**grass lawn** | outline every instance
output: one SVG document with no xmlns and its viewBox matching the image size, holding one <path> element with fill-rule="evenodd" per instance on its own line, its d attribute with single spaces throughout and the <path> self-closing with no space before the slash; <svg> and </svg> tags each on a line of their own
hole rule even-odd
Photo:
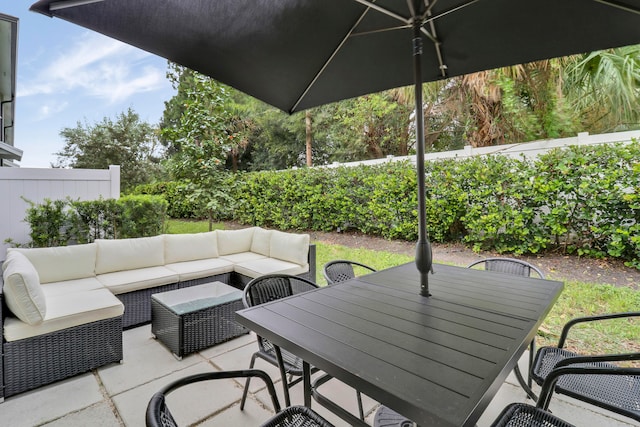
<svg viewBox="0 0 640 427">
<path fill-rule="evenodd" d="M 640 292 L 629 288 L 567 280 L 563 293 L 538 332 L 537 346 L 556 345 L 562 328 L 567 321 L 576 317 L 603 313 L 636 311 L 640 310 Z M 579 326 L 574 327 L 575 333 L 571 333 L 566 347 L 580 349 L 590 348 L 592 354 L 603 353 L 640 351 L 640 321 L 624 320 L 612 320 L 592 325 L 589 329 Z M 377 251 L 316 242 L 317 258 L 317 266 L 316 283 L 322 286 L 326 284 L 321 268 L 326 262 L 336 259 L 349 259 L 356 260 L 379 270 L 412 261 L 413 257 L 382 251 Z M 208 221 L 191 221 L 169 220 L 168 233 L 188 233 L 209 231 Z M 224 229 L 224 224 L 214 224 L 213 229 Z"/>
</svg>

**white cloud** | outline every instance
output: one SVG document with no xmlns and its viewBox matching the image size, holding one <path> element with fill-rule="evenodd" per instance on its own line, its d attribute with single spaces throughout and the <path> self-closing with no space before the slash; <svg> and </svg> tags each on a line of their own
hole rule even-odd
<svg viewBox="0 0 640 427">
<path fill-rule="evenodd" d="M 85 32 L 76 42 L 61 51 L 32 77 L 18 86 L 18 95 L 22 97 L 53 94 L 61 96 L 77 90 L 89 95 L 105 100 L 110 103 L 121 102 L 137 93 L 157 90 L 166 87 L 165 72 L 157 67 L 149 66 L 144 64 L 151 54 L 122 43 L 94 33 Z"/>
<path fill-rule="evenodd" d="M 47 118 L 52 115 L 65 110 L 69 104 L 68 102 L 59 102 L 57 103 L 49 104 L 49 103 L 41 105 L 38 109 L 38 115 L 34 120 L 42 120 Z"/>
</svg>

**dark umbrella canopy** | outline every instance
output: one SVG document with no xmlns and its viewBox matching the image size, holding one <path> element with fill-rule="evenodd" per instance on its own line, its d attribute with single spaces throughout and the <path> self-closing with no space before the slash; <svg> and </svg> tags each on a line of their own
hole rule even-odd
<svg viewBox="0 0 640 427">
<path fill-rule="evenodd" d="M 417 111 L 422 110 L 422 95 L 420 83 L 544 59 L 640 43 L 640 0 L 39 0 L 30 9 L 51 16 L 61 18 L 156 54 L 204 74 L 290 113 L 340 100 L 411 84 L 415 85 Z M 422 295 L 428 296 L 428 273 L 431 268 L 431 249 L 426 234 L 423 116 L 416 113 L 419 237 L 416 252 Z"/>
<path fill-rule="evenodd" d="M 414 83 L 412 57 L 411 0 L 237 0 L 41 0 L 32 5 L 32 10 L 69 21 L 164 57 L 198 71 L 290 113 L 335 101 Z M 640 43 L 640 0 L 430 0 L 423 3 L 432 4 L 423 27 L 422 81 L 426 82 L 514 64 L 619 46 Z M 388 9 L 395 17 L 379 12 L 376 7 Z"/>
</svg>

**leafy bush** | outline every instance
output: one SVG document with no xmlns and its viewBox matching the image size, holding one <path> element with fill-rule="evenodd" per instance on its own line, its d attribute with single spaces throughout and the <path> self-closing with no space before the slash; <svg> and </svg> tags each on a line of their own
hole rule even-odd
<svg viewBox="0 0 640 427">
<path fill-rule="evenodd" d="M 74 201 L 69 199 L 52 201 L 47 199 L 40 205 L 29 201 L 30 206 L 27 210 L 26 220 L 31 225 L 31 242 L 28 246 L 37 247 L 62 246 L 77 243 L 88 243 L 100 238 L 124 238 L 150 236 L 158 235 L 165 231 L 167 213 L 167 202 L 161 196 L 139 196 L 124 196 L 119 199 L 102 199 L 90 201 Z"/>
<path fill-rule="evenodd" d="M 201 219 L 206 217 L 205 203 L 199 200 L 195 200 L 189 197 L 189 191 L 186 183 L 175 181 L 168 181 L 166 182 L 158 182 L 150 184 L 140 185 L 133 189 L 132 194 L 143 195 L 153 195 L 162 196 L 168 202 L 167 215 L 172 218 L 197 219 Z"/>
<path fill-rule="evenodd" d="M 625 259 L 629 265 L 640 266 L 640 144 L 636 143 L 589 147 L 575 147 L 551 151 L 535 160 L 491 156 L 433 161 L 426 164 L 426 220 L 431 239 L 440 242 L 464 240 L 476 249 L 491 249 L 501 253 L 523 254 L 558 249 L 571 253 L 600 257 L 608 256 Z M 233 217 L 243 223 L 290 229 L 329 231 L 351 229 L 388 238 L 415 240 L 417 236 L 417 200 L 415 167 L 408 163 L 392 163 L 383 165 L 250 173 L 242 177 L 236 199 L 242 200 Z"/>
<path fill-rule="evenodd" d="M 612 257 L 624 259 L 628 264 L 640 268 L 640 143 L 588 147 L 574 147 L 551 151 L 534 160 L 508 158 L 500 155 L 426 162 L 426 221 L 431 240 L 440 242 L 465 241 L 477 250 L 490 249 L 502 253 L 521 254 L 557 250 L 595 257 Z M 231 218 L 243 223 L 281 229 L 332 231 L 354 230 L 391 239 L 417 240 L 417 181 L 415 167 L 409 162 L 382 163 L 382 165 L 255 172 L 235 175 L 235 185 L 223 185 L 235 202 L 219 213 L 219 218 Z"/>
</svg>

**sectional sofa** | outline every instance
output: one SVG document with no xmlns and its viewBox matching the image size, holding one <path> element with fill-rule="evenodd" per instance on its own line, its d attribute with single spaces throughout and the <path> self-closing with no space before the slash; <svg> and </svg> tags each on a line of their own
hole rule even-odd
<svg viewBox="0 0 640 427">
<path fill-rule="evenodd" d="M 0 294 L 0 325 L 3 331 L 0 370 L 0 399 L 110 363 L 122 361 L 122 330 L 151 322 L 151 294 L 214 281 L 221 281 L 241 289 L 253 278 L 266 274 L 283 273 L 301 276 L 315 281 L 316 266 L 314 245 L 310 245 L 308 235 L 289 233 L 253 227 L 239 230 L 218 230 L 206 233 L 167 235 L 131 239 L 97 240 L 93 243 L 61 247 L 9 249 L 3 265 L 3 281 Z"/>
</svg>

